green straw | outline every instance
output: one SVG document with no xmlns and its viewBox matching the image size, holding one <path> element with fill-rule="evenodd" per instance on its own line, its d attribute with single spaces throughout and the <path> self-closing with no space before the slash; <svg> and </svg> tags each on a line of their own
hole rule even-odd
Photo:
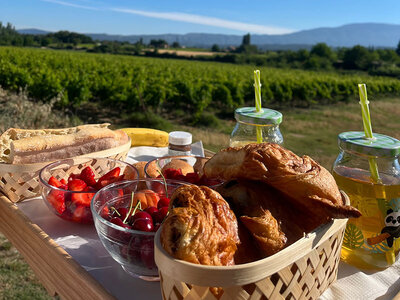
<svg viewBox="0 0 400 300">
<path fill-rule="evenodd" d="M 374 139 L 372 129 L 371 121 L 370 117 L 369 106 L 368 107 L 369 102 L 367 99 L 367 94 L 366 85 L 364 84 L 358 84 L 360 101 L 363 123 L 365 135 L 367 139 Z M 381 182 L 376 161 L 375 158 L 369 158 L 369 164 L 371 176 L 373 180 L 377 183 Z"/>
<path fill-rule="evenodd" d="M 262 108 L 261 101 L 261 89 L 260 76 L 260 72 L 259 70 L 255 70 L 254 73 L 254 78 L 255 98 L 255 104 L 256 112 L 261 112 Z M 262 135 L 262 129 L 260 126 L 256 125 L 256 131 L 257 139 L 257 143 L 262 143 L 263 138 Z"/>
</svg>

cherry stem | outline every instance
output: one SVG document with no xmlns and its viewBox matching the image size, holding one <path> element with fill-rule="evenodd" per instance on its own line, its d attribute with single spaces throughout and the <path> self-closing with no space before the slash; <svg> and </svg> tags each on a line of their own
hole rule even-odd
<svg viewBox="0 0 400 300">
<path fill-rule="evenodd" d="M 111 206 L 110 209 L 114 211 L 113 212 L 117 214 L 118 216 L 122 216 L 121 215 L 115 207 Z"/>
<path fill-rule="evenodd" d="M 132 192 L 131 196 L 130 207 L 128 212 L 125 217 L 123 221 L 123 222 L 125 225 L 128 218 L 131 214 L 132 209 L 133 205 L 134 196 L 134 192 Z M 140 206 L 140 202 L 138 199 L 138 203 L 136 205 L 134 210 L 132 214 L 134 214 L 137 209 L 138 206 Z"/>
</svg>

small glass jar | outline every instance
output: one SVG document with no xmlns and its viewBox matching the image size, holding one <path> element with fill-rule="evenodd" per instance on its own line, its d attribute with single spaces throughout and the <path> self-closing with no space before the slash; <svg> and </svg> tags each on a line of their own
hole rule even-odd
<svg viewBox="0 0 400 300">
<path fill-rule="evenodd" d="M 366 139 L 364 132 L 342 132 L 338 137 L 340 152 L 333 166 L 333 175 L 340 189 L 348 195 L 352 206 L 356 207 L 362 213 L 361 217 L 348 221 L 342 246 L 341 258 L 346 262 L 363 269 L 383 269 L 394 263 L 400 250 L 400 166 L 399 162 L 400 150 L 400 141 L 387 135 L 374 134 L 374 139 Z"/>
<path fill-rule="evenodd" d="M 234 147 L 243 146 L 250 143 L 257 143 L 257 136 L 259 136 L 262 142 L 270 142 L 279 144 L 283 144 L 283 137 L 278 126 L 282 121 L 282 114 L 275 110 L 264 108 L 259 112 L 256 112 L 255 107 L 243 107 L 235 110 L 235 118 L 237 122 L 231 135 L 230 142 L 230 146 Z"/>
<path fill-rule="evenodd" d="M 188 132 L 180 131 L 174 131 L 169 133 L 169 138 L 168 155 L 170 156 L 191 155 L 192 145 L 191 147 L 192 140 L 192 136 L 193 135 Z"/>
</svg>

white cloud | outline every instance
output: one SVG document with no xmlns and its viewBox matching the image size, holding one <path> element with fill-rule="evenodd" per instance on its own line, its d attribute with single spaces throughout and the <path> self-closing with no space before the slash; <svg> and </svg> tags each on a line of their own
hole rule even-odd
<svg viewBox="0 0 400 300">
<path fill-rule="evenodd" d="M 114 11 L 138 15 L 154 18 L 171 20 L 204 25 L 212 26 L 231 29 L 247 32 L 262 34 L 281 34 L 293 32 L 294 31 L 284 28 L 275 27 L 239 22 L 232 21 L 216 18 L 203 16 L 183 13 L 171 12 L 164 13 L 156 12 L 127 9 L 113 8 L 112 10 Z"/>
<path fill-rule="evenodd" d="M 68 6 L 72 7 L 85 9 L 92 10 L 100 10 L 99 8 L 88 6 L 81 5 L 73 3 L 63 1 L 55 0 L 42 0 L 40 1 L 47 2 L 57 4 L 65 6 Z"/>
<path fill-rule="evenodd" d="M 160 19 L 190 23 L 236 30 L 243 32 L 247 32 L 259 34 L 284 34 L 293 32 L 295 31 L 285 28 L 270 26 L 259 25 L 255 24 L 226 20 L 218 18 L 183 13 L 175 12 L 162 12 L 146 11 L 121 8 L 101 8 L 88 6 L 57 0 L 41 0 L 43 1 L 57 4 L 67 6 L 92 10 L 108 10 L 116 12 L 125 13 Z"/>
</svg>

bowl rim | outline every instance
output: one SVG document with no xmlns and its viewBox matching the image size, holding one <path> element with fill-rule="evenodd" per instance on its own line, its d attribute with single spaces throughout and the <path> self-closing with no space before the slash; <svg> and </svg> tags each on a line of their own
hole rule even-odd
<svg viewBox="0 0 400 300">
<path fill-rule="evenodd" d="M 96 221 L 97 220 L 103 224 L 114 229 L 116 229 L 122 232 L 128 233 L 141 234 L 139 235 L 154 236 L 160 230 L 149 232 L 141 231 L 122 227 L 112 223 L 104 218 L 95 210 L 94 205 L 94 200 L 99 192 L 108 188 L 111 188 L 120 184 L 125 183 L 125 184 L 132 183 L 136 181 L 154 181 L 163 183 L 163 178 L 139 178 L 132 180 L 126 180 L 113 183 L 108 185 L 96 192 L 91 201 L 90 206 L 91 211 L 95 225 L 97 231 Z M 190 185 L 189 183 L 172 179 L 165 179 L 168 181 L 172 181 L 177 182 L 182 184 L 180 185 Z"/>
<path fill-rule="evenodd" d="M 69 161 L 73 162 L 75 159 L 91 161 L 96 160 L 108 160 L 113 161 L 124 164 L 129 167 L 133 169 L 136 173 L 136 177 L 138 178 L 139 176 L 139 172 L 136 167 L 129 163 L 124 161 L 112 158 L 102 157 L 91 157 L 87 156 L 89 157 L 69 158 L 63 159 L 52 162 L 40 169 L 38 177 L 39 178 L 39 182 L 44 186 L 48 188 L 51 188 L 60 191 L 74 193 L 80 194 L 81 193 L 92 193 L 96 194 L 94 192 L 86 191 L 72 191 L 58 188 L 49 184 L 44 180 L 43 175 L 44 172 L 47 168 L 55 166 L 60 165 Z"/>
</svg>

